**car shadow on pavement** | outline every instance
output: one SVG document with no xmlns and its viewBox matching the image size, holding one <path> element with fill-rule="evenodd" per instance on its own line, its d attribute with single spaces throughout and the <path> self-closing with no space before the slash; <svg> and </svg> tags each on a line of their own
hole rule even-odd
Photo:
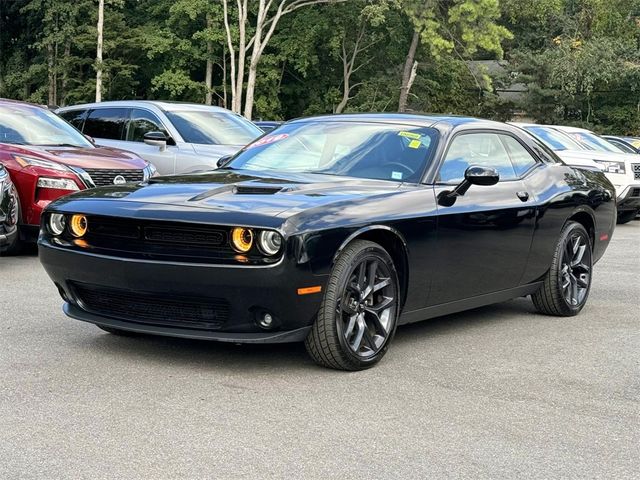
<svg viewBox="0 0 640 480">
<path fill-rule="evenodd" d="M 228 343 L 148 335 L 121 336 L 105 333 L 96 328 L 89 340 L 91 347 L 97 353 L 129 358 L 133 361 L 154 363 L 175 366 L 187 366 L 191 368 L 214 369 L 231 372 L 256 371 L 300 370 L 319 369 L 309 358 L 302 343 L 265 345 L 259 344 L 249 344 L 241 345 Z M 494 324 L 524 321 L 522 316 L 533 312 L 533 306 L 527 307 L 530 302 L 519 299 L 399 327 L 390 350 L 400 353 L 414 343 L 424 341 L 426 345 L 436 337 L 444 335 L 453 335 Z M 87 347 L 86 336 L 76 341 Z M 320 369 L 327 372 L 331 370 Z"/>
</svg>

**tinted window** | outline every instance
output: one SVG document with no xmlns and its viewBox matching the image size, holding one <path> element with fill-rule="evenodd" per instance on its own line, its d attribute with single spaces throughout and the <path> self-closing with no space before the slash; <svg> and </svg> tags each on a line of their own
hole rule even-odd
<svg viewBox="0 0 640 480">
<path fill-rule="evenodd" d="M 97 138 L 120 140 L 122 139 L 124 130 L 128 116 L 129 110 L 124 108 L 102 108 L 91 111 L 85 122 L 84 129 L 84 133 L 92 137 Z"/>
<path fill-rule="evenodd" d="M 537 163 L 535 159 L 526 149 L 523 145 L 514 138 L 503 134 L 501 137 L 506 146 L 511 160 L 517 176 L 521 176 L 524 174 Z"/>
<path fill-rule="evenodd" d="M 127 139 L 128 141 L 143 142 L 143 138 L 146 133 L 155 131 L 159 131 L 167 135 L 166 131 L 159 120 L 156 115 L 148 111 L 139 109 L 133 109 L 129 125 Z"/>
<path fill-rule="evenodd" d="M 430 128 L 392 124 L 331 121 L 317 122 L 303 122 L 283 125 L 272 134 L 267 134 L 241 151 L 230 164 L 228 168 L 264 171 L 303 172 L 405 182 L 419 182 L 436 143 L 437 131 Z"/>
<path fill-rule="evenodd" d="M 451 142 L 438 177 L 438 182 L 453 183 L 460 183 L 464 178 L 465 170 L 470 166 L 475 165 L 495 168 L 498 172 L 501 180 L 510 180 L 516 178 L 516 174 L 505 148 L 498 134 L 488 133 L 470 133 L 456 136 Z"/>
<path fill-rule="evenodd" d="M 264 133 L 251 122 L 236 114 L 215 110 L 194 110 L 192 111 L 178 111 L 164 112 L 186 143 L 207 144 L 234 145 L 244 146 Z"/>
<path fill-rule="evenodd" d="M 86 110 L 73 110 L 59 113 L 58 115 L 65 120 L 78 129 L 82 131 L 82 126 Z"/>
</svg>

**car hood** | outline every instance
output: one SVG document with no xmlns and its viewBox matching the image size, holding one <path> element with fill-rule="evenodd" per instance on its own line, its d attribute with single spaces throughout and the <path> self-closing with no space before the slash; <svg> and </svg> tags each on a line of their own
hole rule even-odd
<svg viewBox="0 0 640 480">
<path fill-rule="evenodd" d="M 188 175 L 155 177 L 146 184 L 113 186 L 82 191 L 58 201 L 53 208 L 90 214 L 120 215 L 174 220 L 203 219 L 211 220 L 211 211 L 218 213 L 212 223 L 237 223 L 241 218 L 245 225 L 266 225 L 280 224 L 284 219 L 307 210 L 341 202 L 362 202 L 371 197 L 386 195 L 399 191 L 402 184 L 396 182 L 314 174 L 258 174 L 254 172 L 221 169 L 214 171 Z M 198 215 L 197 211 L 209 213 L 205 215 Z"/>
<path fill-rule="evenodd" d="M 564 160 L 565 158 L 579 160 L 599 160 L 608 161 L 631 162 L 638 161 L 637 155 L 633 154 L 597 151 L 593 150 L 562 150 L 554 152 Z"/>
<path fill-rule="evenodd" d="M 13 153 L 25 155 L 32 155 L 69 166 L 84 168 L 117 169 L 143 169 L 148 163 L 132 152 L 107 147 L 89 148 L 65 147 L 55 147 L 21 146 Z"/>
<path fill-rule="evenodd" d="M 218 145 L 196 144 L 191 144 L 196 154 L 204 156 L 211 157 L 217 159 L 223 156 L 235 154 L 238 151 L 244 146 L 242 145 Z"/>
</svg>

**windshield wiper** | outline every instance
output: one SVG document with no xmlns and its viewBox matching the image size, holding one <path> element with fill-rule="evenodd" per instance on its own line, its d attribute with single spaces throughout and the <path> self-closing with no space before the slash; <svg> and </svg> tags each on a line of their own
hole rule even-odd
<svg viewBox="0 0 640 480">
<path fill-rule="evenodd" d="M 51 147 L 69 147 L 80 148 L 83 146 L 74 144 L 66 143 L 59 143 L 57 144 L 39 144 L 36 146 Z"/>
</svg>

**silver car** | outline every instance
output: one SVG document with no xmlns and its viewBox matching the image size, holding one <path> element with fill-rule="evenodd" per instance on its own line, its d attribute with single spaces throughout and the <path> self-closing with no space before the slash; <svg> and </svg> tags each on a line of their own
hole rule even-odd
<svg viewBox="0 0 640 480">
<path fill-rule="evenodd" d="M 99 144 L 131 151 L 155 165 L 161 175 L 214 169 L 219 158 L 232 154 L 262 134 L 261 130 L 243 117 L 223 108 L 196 104 L 149 101 L 111 101 L 60 108 L 55 112 Z"/>
</svg>

